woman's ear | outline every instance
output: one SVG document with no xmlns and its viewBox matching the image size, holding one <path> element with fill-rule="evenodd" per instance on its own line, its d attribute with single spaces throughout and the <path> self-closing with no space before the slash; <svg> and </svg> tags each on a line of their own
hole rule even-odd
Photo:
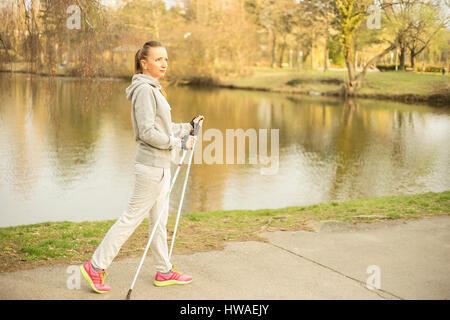
<svg viewBox="0 0 450 320">
<path fill-rule="evenodd" d="M 146 70 L 147 68 L 147 61 L 142 59 L 141 58 L 140 62 L 142 69 L 142 70 Z"/>
</svg>

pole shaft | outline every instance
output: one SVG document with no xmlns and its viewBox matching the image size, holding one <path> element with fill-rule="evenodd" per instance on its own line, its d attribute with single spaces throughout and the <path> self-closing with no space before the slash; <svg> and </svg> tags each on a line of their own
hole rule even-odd
<svg viewBox="0 0 450 320">
<path fill-rule="evenodd" d="M 169 254 L 169 261 L 171 257 L 174 244 L 178 225 L 182 206 L 185 192 L 187 184 L 189 174 L 193 155 L 195 148 L 196 140 L 195 140 L 192 148 L 189 160 L 188 166 L 186 171 L 184 183 L 182 193 L 178 210 L 177 215 L 174 231 L 172 238 L 171 243 Z"/>
</svg>

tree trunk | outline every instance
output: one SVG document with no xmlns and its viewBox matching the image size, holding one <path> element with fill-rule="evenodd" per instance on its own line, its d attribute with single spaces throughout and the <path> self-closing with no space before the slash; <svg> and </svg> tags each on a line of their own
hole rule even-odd
<svg viewBox="0 0 450 320">
<path fill-rule="evenodd" d="M 271 29 L 273 37 L 272 40 L 272 44 L 271 61 L 271 67 L 274 68 L 275 66 L 275 57 L 276 41 L 276 34 L 274 30 L 272 29 Z"/>
<path fill-rule="evenodd" d="M 406 50 L 406 48 L 407 47 L 403 46 L 401 47 L 400 48 L 399 65 L 399 70 L 404 71 L 405 69 Z"/>
<path fill-rule="evenodd" d="M 348 73 L 348 79 L 349 80 L 344 83 L 344 95 L 347 96 L 352 95 L 357 88 L 358 84 L 355 80 L 355 73 L 354 62 L 352 58 L 352 54 L 348 48 L 344 54 L 345 62 L 347 67 Z"/>
<path fill-rule="evenodd" d="M 410 50 L 410 61 L 411 67 L 414 71 L 415 69 L 415 55 L 416 55 L 414 50 Z"/>
<path fill-rule="evenodd" d="M 324 57 L 324 71 L 325 73 L 328 69 L 328 65 L 329 45 L 329 30 L 328 17 L 326 20 L 326 31 L 325 40 Z"/>
<path fill-rule="evenodd" d="M 282 42 L 280 55 L 279 62 L 279 67 L 283 67 L 282 66 L 284 56 L 285 48 L 285 44 L 283 43 Z"/>
<path fill-rule="evenodd" d="M 349 80 L 344 84 L 344 95 L 346 96 L 353 95 L 354 91 L 361 87 L 362 81 L 365 75 L 367 70 L 370 66 L 375 64 L 383 57 L 398 46 L 395 44 L 393 44 L 387 48 L 382 52 L 371 59 L 364 65 L 362 70 L 356 77 L 350 50 L 345 51 L 345 59 L 348 71 L 348 76 Z"/>
</svg>

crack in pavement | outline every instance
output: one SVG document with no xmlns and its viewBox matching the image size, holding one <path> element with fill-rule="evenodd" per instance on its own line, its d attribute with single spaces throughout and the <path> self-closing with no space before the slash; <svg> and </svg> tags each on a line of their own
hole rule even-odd
<svg viewBox="0 0 450 320">
<path fill-rule="evenodd" d="M 400 300 L 405 300 L 405 299 L 387 291 L 380 289 L 372 290 L 368 288 L 367 289 L 366 283 L 360 280 L 347 275 L 341 272 L 321 263 L 304 256 L 300 254 L 268 241 L 269 244 L 282 250 L 301 258 L 320 266 L 340 275 L 352 280 L 363 286 L 363 288 L 378 295 L 380 297 L 384 299 L 391 299 L 389 300 L 393 299 L 389 297 L 385 297 L 382 293 L 389 295 L 396 298 Z"/>
</svg>

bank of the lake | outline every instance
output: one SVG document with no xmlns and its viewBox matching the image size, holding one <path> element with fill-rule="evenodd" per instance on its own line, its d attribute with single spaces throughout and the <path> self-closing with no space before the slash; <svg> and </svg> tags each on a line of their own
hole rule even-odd
<svg viewBox="0 0 450 320">
<path fill-rule="evenodd" d="M 238 77 L 220 77 L 216 79 L 208 77 L 193 77 L 189 79 L 173 79 L 168 73 L 166 86 L 175 85 L 187 85 L 226 88 L 230 89 L 253 90 L 315 96 L 343 96 L 342 85 L 347 76 L 346 70 L 330 70 L 326 72 L 320 70 L 271 68 L 255 67 L 248 76 Z M 406 103 L 426 103 L 439 106 L 450 106 L 450 75 L 437 73 L 395 72 L 367 72 L 363 82 L 363 87 L 356 91 L 352 97 L 357 98 L 398 101 Z M 33 74 L 41 76 L 75 77 L 77 76 L 61 72 L 53 74 L 39 73 L 30 73 L 26 70 L 17 69 L 4 69 L 0 72 Z M 123 80 L 129 81 L 133 75 L 119 74 L 100 77 L 89 77 L 90 79 L 101 78 Z"/>
<path fill-rule="evenodd" d="M 185 254 L 202 251 L 222 249 L 226 241 L 246 241 L 251 240 L 266 241 L 259 237 L 259 233 L 267 231 L 284 230 L 303 230 L 314 231 L 314 227 L 321 221 L 330 220 L 342 221 L 352 224 L 360 222 L 374 222 L 390 219 L 413 219 L 450 214 L 450 190 L 437 193 L 433 192 L 395 196 L 356 199 L 343 202 L 334 202 L 330 203 L 262 210 L 241 210 L 204 212 L 184 214 L 180 220 L 174 250 L 178 254 Z M 109 228 L 115 220 L 86 222 L 50 222 L 4 228 L 0 228 L 0 271 L 5 272 L 31 268 L 42 265 L 61 264 L 78 264 L 89 259 Z M 142 253 L 148 239 L 148 222 L 146 218 L 122 248 L 118 258 Z M 169 239 L 171 238 L 175 217 L 171 216 L 168 223 Z"/>
<path fill-rule="evenodd" d="M 220 87 L 236 89 L 257 90 L 284 93 L 289 93 L 309 95 L 336 96 L 342 96 L 342 85 L 347 76 L 346 70 L 330 70 L 326 72 L 318 70 L 303 70 L 272 68 L 254 68 L 253 73 L 248 76 L 237 78 L 223 78 L 212 84 Z M 367 72 L 363 82 L 363 87 L 355 92 L 353 97 L 396 101 L 408 103 L 425 103 L 448 106 L 450 102 L 450 75 L 408 72 Z"/>
</svg>

